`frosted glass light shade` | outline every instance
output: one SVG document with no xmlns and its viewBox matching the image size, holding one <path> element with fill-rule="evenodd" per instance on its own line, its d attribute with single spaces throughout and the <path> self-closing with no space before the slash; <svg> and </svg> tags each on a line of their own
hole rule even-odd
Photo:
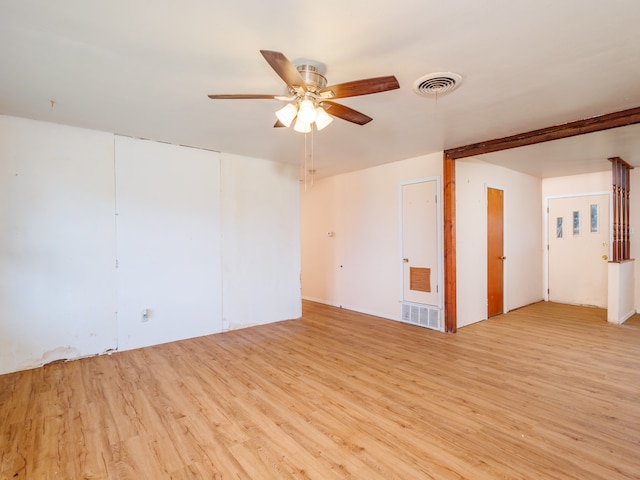
<svg viewBox="0 0 640 480">
<path fill-rule="evenodd" d="M 297 132 L 303 133 L 307 133 L 311 132 L 311 124 L 309 123 L 305 123 L 305 122 L 301 120 L 300 115 L 298 115 L 298 117 L 294 125 L 294 130 Z"/>
<path fill-rule="evenodd" d="M 289 127 L 296 116 L 297 112 L 295 105 L 291 104 L 288 104 L 275 112 L 277 118 L 285 127 Z"/>
<path fill-rule="evenodd" d="M 300 104 L 298 110 L 298 117 L 303 123 L 310 124 L 314 122 L 316 118 L 316 110 L 314 105 L 312 101 L 305 99 Z"/>
<path fill-rule="evenodd" d="M 316 110 L 316 118 L 315 120 L 317 130 L 321 130 L 328 126 L 334 119 L 321 107 L 317 107 Z"/>
</svg>

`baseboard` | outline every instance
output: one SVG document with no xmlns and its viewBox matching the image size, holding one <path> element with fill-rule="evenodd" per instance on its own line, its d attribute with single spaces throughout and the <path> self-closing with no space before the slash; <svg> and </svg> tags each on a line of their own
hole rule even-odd
<svg viewBox="0 0 640 480">
<path fill-rule="evenodd" d="M 397 321 L 401 321 L 400 315 L 396 316 L 391 316 L 377 312 L 348 306 L 343 304 L 337 304 L 324 300 L 318 299 L 311 297 L 303 296 L 302 299 L 305 300 L 326 305 L 356 312 L 385 319 Z"/>
<path fill-rule="evenodd" d="M 636 314 L 638 312 L 635 310 L 633 310 L 623 317 L 622 318 L 619 322 L 619 324 L 622 324 L 627 320 Z"/>
</svg>

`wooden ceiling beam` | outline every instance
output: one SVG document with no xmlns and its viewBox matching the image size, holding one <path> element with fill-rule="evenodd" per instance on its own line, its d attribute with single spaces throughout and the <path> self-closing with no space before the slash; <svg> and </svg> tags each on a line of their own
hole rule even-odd
<svg viewBox="0 0 640 480">
<path fill-rule="evenodd" d="M 640 123 L 640 107 L 625 110 L 580 120 L 564 124 L 531 131 L 510 136 L 449 149 L 444 152 L 448 159 L 459 159 L 474 156 L 555 140 L 566 138 L 578 135 L 596 132 Z"/>
</svg>

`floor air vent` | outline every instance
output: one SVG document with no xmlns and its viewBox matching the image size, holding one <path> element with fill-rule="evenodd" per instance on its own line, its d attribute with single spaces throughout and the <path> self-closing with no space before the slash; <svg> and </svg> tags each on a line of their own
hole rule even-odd
<svg viewBox="0 0 640 480">
<path fill-rule="evenodd" d="M 404 322 L 432 329 L 441 331 L 440 312 L 441 312 L 440 308 L 433 306 L 419 304 L 415 304 L 406 302 L 402 302 L 402 315 L 401 320 Z"/>
</svg>

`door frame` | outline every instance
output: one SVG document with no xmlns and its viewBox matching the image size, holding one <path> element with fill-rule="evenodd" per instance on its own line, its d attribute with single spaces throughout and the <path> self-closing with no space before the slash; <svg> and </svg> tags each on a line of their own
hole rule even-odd
<svg viewBox="0 0 640 480">
<path fill-rule="evenodd" d="M 508 292 L 507 286 L 508 284 L 508 275 L 506 265 L 506 261 L 508 258 L 507 244 L 506 240 L 507 234 L 507 211 L 508 207 L 507 196 L 507 190 L 504 186 L 495 184 L 485 183 L 484 194 L 485 212 L 487 212 L 488 206 L 488 189 L 502 190 L 503 194 L 503 255 L 507 257 L 505 261 L 503 261 L 503 283 L 502 287 L 503 295 L 503 314 L 508 312 L 507 304 Z M 489 319 L 488 312 L 488 280 L 485 289 L 485 295 L 486 299 L 485 308 L 485 319 Z M 488 230 L 486 230 L 488 222 L 488 214 L 485 220 L 485 254 L 488 248 Z M 488 275 L 488 270 L 487 263 L 485 263 L 485 280 Z M 488 262 L 488 257 L 484 260 Z"/>
<path fill-rule="evenodd" d="M 437 266 L 438 270 L 437 281 L 437 308 L 442 309 L 443 305 L 444 285 L 444 275 L 443 268 L 444 266 L 443 257 L 442 208 L 441 200 L 442 194 L 440 176 L 431 176 L 429 177 L 423 177 L 412 180 L 400 182 L 398 188 L 398 206 L 399 216 L 398 220 L 399 228 L 399 252 L 398 259 L 400 267 L 399 268 L 399 301 L 404 303 L 404 280 L 403 249 L 403 187 L 409 185 L 420 183 L 436 181 L 436 220 L 437 250 Z"/>
<path fill-rule="evenodd" d="M 603 195 L 609 196 L 609 223 L 608 227 L 609 231 L 609 258 L 611 258 L 612 252 L 613 230 L 613 200 L 611 190 L 604 191 L 586 192 L 571 194 L 553 195 L 545 197 L 543 204 L 545 221 L 543 227 L 545 246 L 543 250 L 543 294 L 544 301 L 549 301 L 549 239 L 550 234 L 549 225 L 550 218 L 549 217 L 549 201 L 555 199 L 572 198 Z"/>
</svg>

